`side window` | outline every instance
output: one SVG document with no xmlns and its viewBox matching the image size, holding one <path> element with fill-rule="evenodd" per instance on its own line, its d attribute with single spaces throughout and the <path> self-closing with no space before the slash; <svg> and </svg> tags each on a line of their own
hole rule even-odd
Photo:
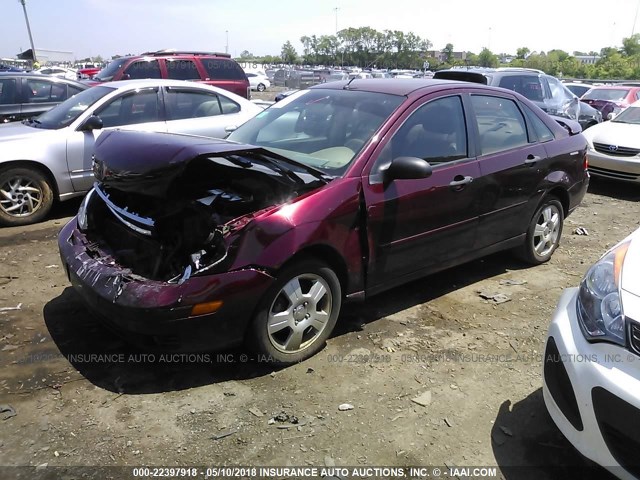
<svg viewBox="0 0 640 480">
<path fill-rule="evenodd" d="M 130 79 L 162 78 L 160 69 L 159 64 L 157 60 L 153 60 L 149 61 L 138 61 L 134 62 L 127 67 L 124 73 Z"/>
<path fill-rule="evenodd" d="M 508 75 L 501 78 L 498 86 L 504 88 L 515 91 L 521 94 L 530 100 L 538 102 L 543 102 L 545 97 L 543 87 L 540 78 L 536 75 Z"/>
<path fill-rule="evenodd" d="M 553 133 L 545 123 L 528 107 L 524 105 L 525 112 L 530 122 L 537 137 L 540 142 L 545 142 L 551 140 L 555 138 Z"/>
<path fill-rule="evenodd" d="M 0 79 L 0 105 L 16 104 L 19 103 L 17 98 L 16 79 Z"/>
<path fill-rule="evenodd" d="M 233 60 L 216 58 L 202 58 L 201 61 L 208 77 L 213 80 L 243 80 L 247 77 L 241 67 Z"/>
<path fill-rule="evenodd" d="M 391 162 L 394 158 L 405 156 L 422 158 L 433 165 L 449 162 L 467 157 L 467 135 L 464 112 L 460 96 L 451 96 L 431 101 L 421 106 L 409 117 L 386 145 L 377 159 L 372 170 L 373 176 L 381 173 Z"/>
<path fill-rule="evenodd" d="M 159 111 L 158 96 L 156 90 L 144 90 L 142 91 L 129 93 L 115 99 L 95 112 L 102 120 L 104 127 L 112 127 L 142 123 L 154 122 L 159 121 Z"/>
<path fill-rule="evenodd" d="M 480 137 L 481 154 L 485 155 L 507 150 L 528 144 L 528 140 L 525 119 L 514 101 L 505 98 L 481 95 L 472 95 L 471 99 L 475 114 L 475 119 Z"/>
<path fill-rule="evenodd" d="M 40 80 L 28 79 L 26 82 L 26 99 L 27 103 L 44 103 L 54 101 L 52 98 L 52 83 L 47 81 Z"/>
<path fill-rule="evenodd" d="M 635 95 L 635 99 L 638 100 L 640 100 L 640 90 L 638 91 L 636 91 Z"/>
<path fill-rule="evenodd" d="M 69 98 L 83 91 L 82 89 L 69 85 L 68 85 L 67 89 L 68 93 L 68 97 L 66 98 Z"/>
<path fill-rule="evenodd" d="M 180 60 L 166 59 L 165 64 L 166 65 L 169 79 L 184 80 L 200 80 L 200 75 L 194 61 L 190 60 Z"/>
<path fill-rule="evenodd" d="M 240 105 L 228 98 L 222 95 L 219 95 L 219 98 L 223 114 L 227 114 L 240 113 L 241 109 Z"/>
<path fill-rule="evenodd" d="M 166 94 L 167 120 L 176 120 L 205 117 L 220 115 L 222 112 L 217 93 L 199 92 L 185 90 L 167 89 Z"/>
</svg>

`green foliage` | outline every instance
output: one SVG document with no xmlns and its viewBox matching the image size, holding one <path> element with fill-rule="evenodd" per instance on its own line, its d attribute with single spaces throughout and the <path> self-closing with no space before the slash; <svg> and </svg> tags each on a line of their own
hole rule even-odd
<svg viewBox="0 0 640 480">
<path fill-rule="evenodd" d="M 498 67 L 499 63 L 497 55 L 493 54 L 489 49 L 485 47 L 478 56 L 478 65 L 482 67 Z"/>
<path fill-rule="evenodd" d="M 421 68 L 423 63 L 427 58 L 426 53 L 432 45 L 430 41 L 419 36 L 412 32 L 407 32 L 386 30 L 381 32 L 369 27 L 354 28 L 350 27 L 339 31 L 336 35 L 304 36 L 299 39 L 303 46 L 302 62 L 306 64 L 341 65 L 355 65 L 363 67 L 414 68 Z"/>
<path fill-rule="evenodd" d="M 284 63 L 289 64 L 293 64 L 297 62 L 298 58 L 297 52 L 289 40 L 282 46 L 281 54 L 281 58 Z"/>
</svg>

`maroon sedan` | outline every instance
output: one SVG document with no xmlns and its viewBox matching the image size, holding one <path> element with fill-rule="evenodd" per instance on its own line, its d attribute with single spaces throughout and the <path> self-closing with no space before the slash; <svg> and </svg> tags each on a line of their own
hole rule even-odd
<svg viewBox="0 0 640 480">
<path fill-rule="evenodd" d="M 475 84 L 442 80 L 372 80 L 328 83 L 290 95 L 236 130 L 227 141 L 190 136 L 126 131 L 105 132 L 96 143 L 94 169 L 97 182 L 83 202 L 76 218 L 66 225 L 59 236 L 60 253 L 73 286 L 99 316 L 131 340 L 171 349 L 217 349 L 246 340 L 254 350 L 284 364 L 301 361 L 320 350 L 336 324 L 343 301 L 362 299 L 411 280 L 500 250 L 515 249 L 531 265 L 547 261 L 559 244 L 564 218 L 576 208 L 587 190 L 586 143 L 577 124 L 563 119 L 564 127 L 516 92 Z"/>
<path fill-rule="evenodd" d="M 610 120 L 633 103 L 640 99 L 640 87 L 628 86 L 595 86 L 588 91 L 581 97 L 581 101 L 587 103 L 601 112 L 603 120 Z"/>
</svg>

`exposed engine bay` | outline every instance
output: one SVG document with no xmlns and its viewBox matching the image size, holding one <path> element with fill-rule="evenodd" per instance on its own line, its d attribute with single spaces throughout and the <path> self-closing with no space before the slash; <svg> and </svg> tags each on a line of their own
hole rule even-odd
<svg viewBox="0 0 640 480">
<path fill-rule="evenodd" d="M 161 181 L 140 176 L 135 177 L 129 172 L 107 172 L 89 195 L 79 213 L 79 223 L 89 240 L 96 243 L 100 251 L 105 252 L 119 265 L 129 269 L 135 274 L 149 279 L 180 283 L 193 274 L 223 265 L 228 253 L 225 237 L 229 230 L 228 223 L 237 218 L 289 201 L 306 192 L 326 183 L 318 178 L 281 168 L 271 160 L 260 156 L 227 155 L 219 157 L 202 157 L 192 160 L 165 188 L 166 193 L 149 195 L 145 187 L 150 184 L 149 192 Z M 83 213 L 86 227 L 82 228 Z"/>
</svg>

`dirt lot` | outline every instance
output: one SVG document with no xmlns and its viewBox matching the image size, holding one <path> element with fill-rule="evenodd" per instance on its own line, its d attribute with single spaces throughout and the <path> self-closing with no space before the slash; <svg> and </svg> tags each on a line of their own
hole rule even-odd
<svg viewBox="0 0 640 480">
<path fill-rule="evenodd" d="M 17 414 L 0 422 L 0 466 L 48 465 L 49 479 L 62 477 L 52 466 L 188 465 L 367 466 L 375 465 L 498 466 L 503 478 L 578 478 L 573 467 L 587 465 L 552 424 L 542 401 L 541 358 L 548 322 L 563 287 L 576 286 L 587 267 L 609 247 L 638 227 L 640 190 L 632 186 L 594 181 L 580 209 L 567 219 L 561 247 L 548 264 L 528 269 L 507 254 L 498 254 L 413 283 L 347 309 L 341 317 L 337 330 L 321 353 L 302 364 L 276 371 L 267 363 L 245 358 L 243 350 L 189 358 L 139 354 L 101 326 L 70 288 L 59 262 L 55 235 L 77 208 L 78 202 L 57 206 L 52 220 L 28 227 L 0 229 L 0 307 L 22 306 L 19 310 L 0 312 L 0 404 L 9 404 Z M 508 294 L 511 301 L 497 305 L 478 296 L 478 290 Z M 98 478 L 129 478 L 130 471 L 114 470 Z M 25 471 L 4 468 L 0 478 L 14 478 Z M 596 470 L 580 478 L 606 478 L 604 472 Z M 588 236 L 573 233 L 577 227 L 587 228 Z M 353 410 L 340 411 L 339 404 L 353 404 Z M 424 406 L 411 401 L 424 393 Z"/>
</svg>

